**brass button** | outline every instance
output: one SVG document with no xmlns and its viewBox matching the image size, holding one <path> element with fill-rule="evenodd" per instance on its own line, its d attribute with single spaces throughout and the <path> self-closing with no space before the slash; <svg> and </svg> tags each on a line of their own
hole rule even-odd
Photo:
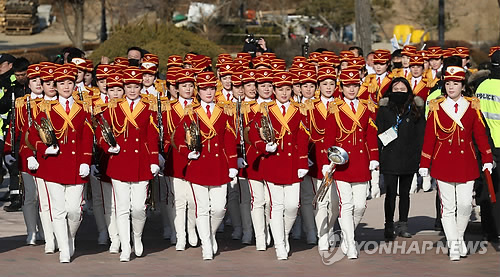
<svg viewBox="0 0 500 277">
<path fill-rule="evenodd" d="M 140 139 L 136 138 L 136 142 L 140 141 L 138 140 Z"/>
<path fill-rule="evenodd" d="M 351 143 L 350 139 L 348 142 L 349 143 Z"/>
<path fill-rule="evenodd" d="M 63 140 L 62 141 L 61 139 L 60 144 L 63 144 Z"/>
<path fill-rule="evenodd" d="M 126 153 L 126 149 L 124 149 L 123 152 Z"/>
<path fill-rule="evenodd" d="M 319 140 L 323 143 L 324 141 L 324 139 Z"/>
<path fill-rule="evenodd" d="M 291 143 L 288 143 L 288 146 L 291 146 Z"/>
<path fill-rule="evenodd" d="M 449 151 L 449 155 L 450 154 L 453 152 Z"/>
<path fill-rule="evenodd" d="M 75 142 L 75 140 L 70 141 L 74 144 Z"/>
<path fill-rule="evenodd" d="M 291 153 L 288 153 L 288 156 L 291 156 Z"/>
<path fill-rule="evenodd" d="M 450 143 L 452 143 L 452 140 L 450 139 L 447 141 Z"/>
<path fill-rule="evenodd" d="M 362 132 L 362 129 L 358 129 L 359 132 Z"/>
<path fill-rule="evenodd" d="M 138 150 L 134 150 L 135 153 L 138 153 Z"/>
<path fill-rule="evenodd" d="M 286 133 L 289 135 L 291 135 L 291 132 Z"/>
<path fill-rule="evenodd" d="M 360 142 L 362 142 L 362 139 L 359 139 Z"/>
<path fill-rule="evenodd" d="M 256 154 L 259 154 L 259 151 L 256 151 Z"/>
<path fill-rule="evenodd" d="M 363 153 L 363 150 L 360 150 L 360 153 Z"/>
<path fill-rule="evenodd" d="M 349 152 L 348 150 L 348 154 L 351 154 L 350 150 Z"/>
<path fill-rule="evenodd" d="M 218 144 L 216 143 L 213 145 L 216 147 L 218 147 Z"/>
<path fill-rule="evenodd" d="M 75 129 L 72 129 L 73 134 L 75 131 Z"/>
<path fill-rule="evenodd" d="M 218 154 L 215 154 L 215 157 L 218 157 Z"/>
<path fill-rule="evenodd" d="M 462 154 L 464 154 L 464 151 L 462 150 L 459 152 Z"/>
<path fill-rule="evenodd" d="M 124 139 L 125 142 L 127 142 L 127 139 Z"/>
<path fill-rule="evenodd" d="M 74 155 L 75 155 L 75 151 L 70 152 Z"/>
<path fill-rule="evenodd" d="M 205 158 L 205 155 L 202 155 L 203 158 Z"/>
<path fill-rule="evenodd" d="M 279 152 L 278 154 L 277 152 L 277 156 L 280 156 Z"/>
<path fill-rule="evenodd" d="M 139 130 L 138 126 L 137 128 L 136 126 L 136 130 Z"/>
<path fill-rule="evenodd" d="M 464 140 L 462 139 L 459 141 L 464 142 Z"/>
</svg>

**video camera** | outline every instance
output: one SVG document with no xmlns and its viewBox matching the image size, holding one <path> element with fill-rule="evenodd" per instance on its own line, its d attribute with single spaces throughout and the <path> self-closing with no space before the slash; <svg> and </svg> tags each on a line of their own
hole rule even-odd
<svg viewBox="0 0 500 277">
<path fill-rule="evenodd" d="M 263 50 L 258 43 L 262 38 L 255 38 L 254 34 L 247 34 L 247 36 L 245 38 L 245 43 L 243 48 L 243 52 L 247 52 L 247 53 L 251 54 L 252 58 L 256 56 L 256 52 L 263 52 Z"/>
</svg>

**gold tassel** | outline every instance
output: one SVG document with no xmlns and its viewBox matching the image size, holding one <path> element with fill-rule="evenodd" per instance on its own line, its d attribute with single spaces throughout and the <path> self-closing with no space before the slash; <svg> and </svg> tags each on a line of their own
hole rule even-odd
<svg viewBox="0 0 500 277">
<path fill-rule="evenodd" d="M 478 98 L 474 97 L 463 97 L 470 102 L 471 102 L 471 107 L 476 110 L 479 110 L 480 108 L 480 100 Z"/>
<path fill-rule="evenodd" d="M 429 102 L 429 111 L 431 112 L 440 110 L 439 109 L 439 104 L 446 99 L 444 98 L 446 97 L 439 97 L 441 98 L 434 99 Z"/>
</svg>

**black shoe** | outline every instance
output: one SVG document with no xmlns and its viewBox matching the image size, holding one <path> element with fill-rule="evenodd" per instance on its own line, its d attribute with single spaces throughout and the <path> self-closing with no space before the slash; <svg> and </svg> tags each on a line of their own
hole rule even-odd
<svg viewBox="0 0 500 277">
<path fill-rule="evenodd" d="M 21 211 L 22 209 L 22 205 L 21 201 L 20 196 L 16 195 L 17 196 L 11 195 L 11 204 L 8 206 L 4 206 L 4 210 L 7 212 L 14 212 Z"/>
<path fill-rule="evenodd" d="M 442 224 L 440 219 L 436 219 L 435 221 L 434 228 L 435 231 L 443 231 L 443 229 Z"/>
<path fill-rule="evenodd" d="M 397 223 L 396 228 L 396 234 L 401 237 L 406 238 L 411 238 L 412 236 L 408 231 L 408 226 L 407 222 L 406 222 L 401 221 Z"/>
<path fill-rule="evenodd" d="M 394 226 L 393 222 L 389 222 L 391 223 L 385 223 L 384 236 L 385 242 L 392 241 L 395 239 Z"/>
</svg>

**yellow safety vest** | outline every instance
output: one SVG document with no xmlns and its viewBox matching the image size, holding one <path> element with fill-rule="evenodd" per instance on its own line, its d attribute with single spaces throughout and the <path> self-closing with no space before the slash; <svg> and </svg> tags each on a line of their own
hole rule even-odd
<svg viewBox="0 0 500 277">
<path fill-rule="evenodd" d="M 490 133 L 494 143 L 495 148 L 500 148 L 500 79 L 487 79 L 480 84 L 476 91 L 476 96 L 480 101 L 481 111 L 490 129 Z"/>
<path fill-rule="evenodd" d="M 441 89 L 437 89 L 430 94 L 429 94 L 426 100 L 425 112 L 425 116 L 427 119 L 429 112 L 429 105 L 430 101 L 439 97 L 443 94 L 441 94 Z"/>
</svg>

